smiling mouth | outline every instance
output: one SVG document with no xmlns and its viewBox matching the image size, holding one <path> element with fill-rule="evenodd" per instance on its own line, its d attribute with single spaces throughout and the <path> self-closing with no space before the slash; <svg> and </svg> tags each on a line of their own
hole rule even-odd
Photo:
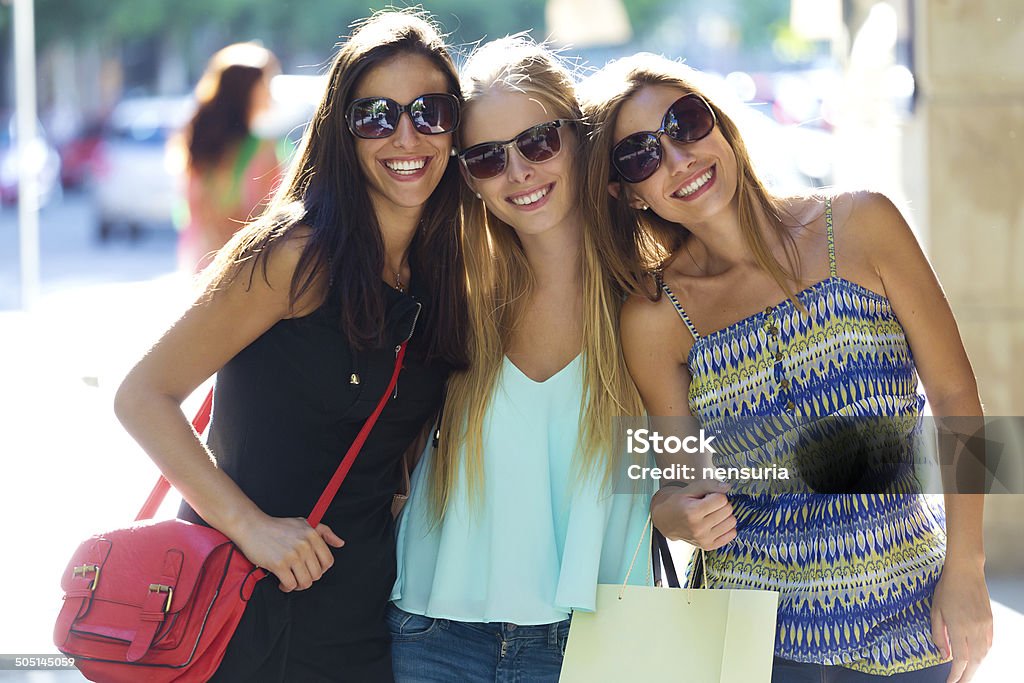
<svg viewBox="0 0 1024 683">
<path fill-rule="evenodd" d="M 415 159 L 390 159 L 382 161 L 383 165 L 391 171 L 399 175 L 414 175 L 423 169 L 427 163 L 428 159 L 427 156 Z"/>
<path fill-rule="evenodd" d="M 676 191 L 672 196 L 679 198 L 684 198 L 695 193 L 703 187 L 710 181 L 714 174 L 714 166 L 708 168 L 705 172 L 693 181 Z"/>
<path fill-rule="evenodd" d="M 543 199 L 550 192 L 554 185 L 554 182 L 529 193 L 508 197 L 506 200 L 518 206 L 529 206 Z"/>
</svg>

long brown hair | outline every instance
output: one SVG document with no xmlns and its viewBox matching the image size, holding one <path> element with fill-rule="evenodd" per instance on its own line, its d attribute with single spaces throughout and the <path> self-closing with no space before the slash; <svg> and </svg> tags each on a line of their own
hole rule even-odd
<svg viewBox="0 0 1024 683">
<path fill-rule="evenodd" d="M 495 216 L 464 184 L 463 189 L 465 251 L 469 284 L 470 368 L 451 377 L 437 447 L 428 476 L 430 508 L 436 522 L 443 517 L 460 477 L 464 476 L 471 501 L 478 504 L 483 494 L 483 433 L 485 420 L 511 335 L 521 317 L 533 287 L 533 273 L 515 229 Z M 618 342 L 618 313 L 622 298 L 609 277 L 587 223 L 588 215 L 584 212 L 582 241 L 583 321 L 583 390 L 575 466 L 581 480 L 591 477 L 607 485 L 620 462 L 613 452 L 613 417 L 639 413 L 642 409 L 638 393 L 628 375 Z M 579 121 L 581 112 L 575 96 L 573 75 L 557 56 L 520 34 L 487 43 L 471 55 L 462 72 L 466 116 L 471 116 L 475 101 L 497 90 L 525 93 L 542 104 L 552 117 Z M 580 166 L 573 161 L 574 194 L 578 199 L 583 186 Z M 561 135 L 577 135 L 581 147 L 586 142 L 580 125 L 563 127 Z"/>
<path fill-rule="evenodd" d="M 269 50 L 255 43 L 237 43 L 221 49 L 211 58 L 196 88 L 196 110 L 183 132 L 189 167 L 195 170 L 207 170 L 217 167 L 228 152 L 249 134 L 252 115 L 252 93 L 258 85 L 280 70 L 278 60 Z"/>
<path fill-rule="evenodd" d="M 456 70 L 441 35 L 424 11 L 411 9 L 382 11 L 354 25 L 355 31 L 340 47 L 330 68 L 326 90 L 298 148 L 297 158 L 264 216 L 238 235 L 219 253 L 210 282 L 214 289 L 235 277 L 241 268 L 261 263 L 266 277 L 266 253 L 283 236 L 301 223 L 312 231 L 298 262 L 290 291 L 291 305 L 314 286 L 325 285 L 329 301 L 340 303 L 341 322 L 350 343 L 357 348 L 379 345 L 383 341 L 385 301 L 380 277 L 385 255 L 379 224 L 367 190 L 367 182 L 356 155 L 356 144 L 345 123 L 345 113 L 362 76 L 370 69 L 398 55 L 418 54 L 430 60 L 445 77 L 449 92 L 461 99 Z M 427 305 L 417 329 L 425 330 L 425 356 L 441 358 L 457 367 L 465 367 L 465 276 L 459 229 L 459 183 L 457 163 L 449 162 L 440 182 L 427 201 L 410 248 L 409 262 Z"/>
<path fill-rule="evenodd" d="M 599 203 L 608 209 L 595 214 L 594 229 L 601 248 L 615 255 L 606 260 L 616 281 L 625 291 L 655 299 L 661 296 L 648 274 L 657 270 L 680 249 L 689 233 L 685 226 L 663 219 L 652 211 L 640 211 L 630 206 L 625 186 L 616 198 L 607 189 L 615 179 L 610 161 L 617 120 L 623 105 L 643 87 L 662 85 L 701 95 L 714 111 L 718 126 L 735 155 L 737 166 L 737 202 L 741 229 L 759 265 L 765 269 L 789 297 L 793 297 L 792 285 L 800 272 L 798 255 L 791 232 L 784 227 L 780 216 L 785 212 L 779 198 L 770 193 L 759 177 L 737 126 L 724 110 L 707 96 L 707 88 L 700 87 L 706 77 L 687 65 L 648 53 L 640 53 L 610 63 L 587 78 L 580 88 L 583 111 L 590 125 L 590 143 L 586 152 L 586 188 L 584 196 L 590 203 Z M 762 229 L 767 224 L 775 231 L 784 248 L 786 266 L 779 262 L 772 252 Z"/>
</svg>

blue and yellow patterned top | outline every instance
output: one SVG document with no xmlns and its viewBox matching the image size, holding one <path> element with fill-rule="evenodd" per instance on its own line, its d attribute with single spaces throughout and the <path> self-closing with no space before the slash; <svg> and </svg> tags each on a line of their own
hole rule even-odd
<svg viewBox="0 0 1024 683">
<path fill-rule="evenodd" d="M 872 674 L 888 675 L 937 665 L 945 659 L 930 639 L 930 602 L 942 568 L 945 551 L 944 513 L 924 495 L 805 493 L 753 493 L 729 494 L 737 521 L 738 538 L 716 551 L 705 553 L 709 588 L 757 588 L 780 591 L 775 655 L 788 660 L 842 666 Z M 833 415 L 860 418 L 884 415 L 888 433 L 882 439 L 910 444 L 919 430 L 918 419 L 925 400 L 918 392 L 918 377 L 908 342 L 887 298 L 837 276 L 831 201 L 825 200 L 830 277 L 797 293 L 805 313 L 788 300 L 702 337 L 665 283 L 661 285 L 695 340 L 687 361 L 691 377 L 688 407 L 704 428 L 729 432 L 728 422 L 744 423 L 743 436 L 723 437 L 714 457 L 716 466 L 798 466 L 808 470 L 806 432 L 799 434 L 802 426 Z M 845 457 L 841 440 L 814 438 L 810 448 L 816 461 Z M 908 467 L 893 477 L 889 490 L 915 491 Z"/>
</svg>

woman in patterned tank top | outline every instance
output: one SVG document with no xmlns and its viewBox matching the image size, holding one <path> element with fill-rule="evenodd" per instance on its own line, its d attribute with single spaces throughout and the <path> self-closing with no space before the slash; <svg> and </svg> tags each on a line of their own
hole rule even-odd
<svg viewBox="0 0 1024 683">
<path fill-rule="evenodd" d="M 682 416 L 721 435 L 713 463 L 719 467 L 795 467 L 803 486 L 780 492 L 725 486 L 715 481 L 664 484 L 651 503 L 655 524 L 668 536 L 703 548 L 708 588 L 764 588 L 780 592 L 773 681 L 868 681 L 884 675 L 900 681 L 968 681 L 991 644 L 991 613 L 983 569 L 982 495 L 946 494 L 945 510 L 922 495 L 887 495 L 917 491 L 905 467 L 864 476 L 850 458 L 879 442 L 911 447 L 925 398 L 917 393 L 919 375 L 935 417 L 982 415 L 977 384 L 949 306 L 923 252 L 898 210 L 882 195 L 864 192 L 826 197 L 773 197 L 757 177 L 735 122 L 705 96 L 701 73 L 653 55 L 638 55 L 608 65 L 583 85 L 584 111 L 593 126 L 588 175 L 590 197 L 610 204 L 611 225 L 597 226 L 607 247 L 632 266 L 615 275 L 633 293 L 622 312 L 621 333 L 626 361 L 655 427 Z M 831 425 L 856 420 L 865 431 L 845 443 Z M 817 431 L 812 439 L 801 429 L 813 420 Z"/>
</svg>

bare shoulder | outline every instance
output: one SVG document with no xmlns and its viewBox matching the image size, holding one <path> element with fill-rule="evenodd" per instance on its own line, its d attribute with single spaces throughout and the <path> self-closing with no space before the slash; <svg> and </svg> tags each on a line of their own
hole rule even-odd
<svg viewBox="0 0 1024 683">
<path fill-rule="evenodd" d="M 632 356 L 658 355 L 684 361 L 693 342 L 692 336 L 687 332 L 684 324 L 666 296 L 663 294 L 655 300 L 640 296 L 632 296 L 623 305 L 620 317 L 622 341 L 625 351 Z"/>
<path fill-rule="evenodd" d="M 917 238 L 900 210 L 888 196 L 871 190 L 839 194 L 835 201 L 834 219 L 837 247 L 846 258 L 847 263 L 856 262 L 867 265 L 877 273 L 910 260 L 919 260 L 924 258 L 922 249 Z"/>
<path fill-rule="evenodd" d="M 631 329 L 643 329 L 658 324 L 661 310 L 660 299 L 651 301 L 647 296 L 632 295 L 623 304 L 621 312 L 621 322 L 624 330 L 627 326 Z"/>
<path fill-rule="evenodd" d="M 850 243 L 878 247 L 884 247 L 894 242 L 898 243 L 909 239 L 917 242 L 904 216 L 889 197 L 879 192 L 871 191 L 860 191 L 839 194 L 833 200 L 833 220 L 836 232 L 842 234 Z"/>
<path fill-rule="evenodd" d="M 214 276 L 213 283 L 206 293 L 209 300 L 224 298 L 236 299 L 243 298 L 254 303 L 258 302 L 279 310 L 282 318 L 305 315 L 318 305 L 323 293 L 319 283 L 322 276 L 314 270 L 314 286 L 292 305 L 291 294 L 293 282 L 312 234 L 311 230 L 303 225 L 296 225 L 267 241 L 238 245 L 231 243 L 225 248 L 234 253 L 233 263 L 220 266 L 229 273 L 222 278 Z M 243 242 L 253 239 L 243 231 L 233 239 Z"/>
<path fill-rule="evenodd" d="M 312 230 L 305 225 L 299 224 L 289 229 L 274 240 L 273 248 L 269 250 L 266 259 L 267 272 L 276 285 L 281 281 L 285 281 L 289 284 L 312 237 Z"/>
</svg>

